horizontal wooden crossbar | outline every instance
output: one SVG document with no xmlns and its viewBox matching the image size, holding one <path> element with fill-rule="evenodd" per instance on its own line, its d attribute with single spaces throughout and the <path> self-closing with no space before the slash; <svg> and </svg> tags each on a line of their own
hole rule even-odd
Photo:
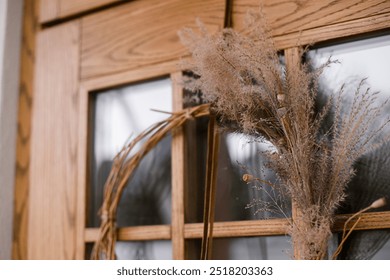
<svg viewBox="0 0 390 280">
<path fill-rule="evenodd" d="M 214 226 L 213 235 L 216 238 L 248 237 L 263 236 L 285 235 L 288 234 L 288 228 L 291 222 L 291 219 L 271 219 L 267 220 L 236 221 L 228 222 L 215 222 Z M 127 241 L 154 240 L 167 240 L 171 239 L 171 225 L 157 225 L 155 226 L 145 226 L 125 227 L 118 229 L 118 240 Z M 390 212 L 373 212 L 360 215 L 361 219 L 354 230 L 390 229 Z M 185 224 L 184 231 L 184 237 L 187 239 L 194 239 L 201 238 L 203 233 L 203 223 L 193 223 L 191 224 Z M 337 215 L 332 231 L 336 232 L 343 230 L 344 224 L 351 215 Z M 99 233 L 98 228 L 87 228 L 85 231 L 85 242 L 94 242 L 97 238 Z M 346 228 L 349 229 L 354 223 L 353 219 Z"/>
</svg>

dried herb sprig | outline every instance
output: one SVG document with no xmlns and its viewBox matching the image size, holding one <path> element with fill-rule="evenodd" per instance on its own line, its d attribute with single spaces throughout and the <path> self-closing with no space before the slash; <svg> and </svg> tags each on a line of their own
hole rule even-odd
<svg viewBox="0 0 390 280">
<path fill-rule="evenodd" d="M 247 33 L 242 34 L 230 29 L 225 29 L 211 36 L 199 22 L 199 34 L 187 28 L 180 33 L 182 41 L 188 48 L 193 56 L 184 67 L 193 71 L 196 77 L 184 81 L 186 89 L 196 92 L 201 92 L 205 101 L 210 103 L 210 108 L 217 116 L 221 125 L 229 129 L 257 136 L 272 143 L 278 152 L 271 152 L 266 155 L 270 160 L 270 166 L 279 177 L 278 187 L 290 195 L 294 203 L 299 210 L 291 229 L 291 233 L 294 244 L 300 250 L 300 258 L 309 259 L 320 259 L 325 257 L 335 211 L 345 197 L 345 188 L 355 173 L 354 164 L 359 157 L 374 147 L 375 138 L 389 122 L 388 120 L 378 127 L 372 128 L 383 107 L 376 103 L 376 93 L 364 89 L 364 79 L 357 87 L 353 101 L 350 106 L 344 106 L 342 99 L 344 88 L 332 96 L 319 113 L 316 107 L 316 100 L 318 96 L 318 79 L 324 69 L 333 63 L 330 59 L 321 67 L 313 70 L 307 65 L 284 67 L 261 15 L 251 13 L 248 17 Z M 323 121 L 330 113 L 334 121 L 329 129 L 322 129 Z"/>
</svg>

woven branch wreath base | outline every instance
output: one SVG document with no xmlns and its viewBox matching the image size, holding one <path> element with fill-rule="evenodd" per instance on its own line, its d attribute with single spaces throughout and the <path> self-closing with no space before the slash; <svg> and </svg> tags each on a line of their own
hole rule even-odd
<svg viewBox="0 0 390 280">
<path fill-rule="evenodd" d="M 115 245 L 117 238 L 116 215 L 119 202 L 124 189 L 128 181 L 131 177 L 134 171 L 144 156 L 150 151 L 171 131 L 182 126 L 189 120 L 210 115 L 209 104 L 204 104 L 172 113 L 170 117 L 153 125 L 141 133 L 122 149 L 114 159 L 113 165 L 104 187 L 104 198 L 102 206 L 99 213 L 101 218 L 101 223 L 98 238 L 94 245 L 91 257 L 93 259 L 115 259 Z M 133 156 L 129 156 L 134 147 L 142 141 L 145 141 L 137 152 Z"/>
</svg>

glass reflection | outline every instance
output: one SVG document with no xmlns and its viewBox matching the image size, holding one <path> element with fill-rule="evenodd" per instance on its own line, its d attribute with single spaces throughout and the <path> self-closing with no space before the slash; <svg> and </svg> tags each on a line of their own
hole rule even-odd
<svg viewBox="0 0 390 280">
<path fill-rule="evenodd" d="M 172 260 L 172 249 L 171 242 L 166 240 L 159 240 L 157 241 L 151 241 L 129 242 L 122 242 L 124 241 L 117 242 L 115 252 L 118 260 L 123 260 Z"/>
<path fill-rule="evenodd" d="M 231 238 L 215 239 L 213 242 L 213 259 L 243 260 L 287 260 L 291 259 L 292 250 L 290 238 L 286 236 L 270 236 L 268 237 L 258 237 L 236 238 Z"/>
<path fill-rule="evenodd" d="M 93 123 L 93 145 L 91 153 L 91 186 L 89 198 L 89 212 L 88 227 L 99 227 L 100 220 L 97 214 L 102 202 L 104 184 L 109 173 L 115 156 L 129 139 L 136 136 L 145 129 L 156 122 L 166 118 L 164 114 L 152 111 L 152 109 L 171 111 L 171 94 L 172 90 L 170 79 L 166 78 L 98 93 L 95 95 Z M 118 209 L 117 227 L 141 225 L 164 224 L 170 223 L 170 211 L 171 159 L 170 155 L 171 147 L 169 136 L 157 145 L 142 161 L 124 190 Z"/>
<path fill-rule="evenodd" d="M 217 260 L 291 260 L 293 254 L 291 240 L 290 236 L 265 236 L 263 237 L 251 237 L 229 238 L 214 238 L 212 248 L 212 259 Z M 199 259 L 201 244 L 201 240 L 186 240 L 186 248 L 190 248 L 190 255 L 186 255 L 188 259 Z"/>
<path fill-rule="evenodd" d="M 275 174 L 266 167 L 267 163 L 262 153 L 273 149 L 270 143 L 265 143 L 257 138 L 239 133 L 235 133 L 230 130 L 221 132 L 218 158 L 217 183 L 215 214 L 215 221 L 254 220 L 258 219 L 281 218 L 291 217 L 291 203 L 288 196 L 264 184 L 249 184 L 241 180 L 244 174 L 249 173 L 260 179 L 274 183 L 276 179 Z M 207 119 L 199 119 L 187 124 L 187 140 L 190 147 L 196 147 L 196 152 L 190 150 L 188 156 L 191 167 L 189 174 L 189 197 L 186 202 L 189 206 L 186 210 L 186 222 L 202 222 L 203 214 L 203 196 L 199 196 L 198 193 L 204 194 L 207 141 Z M 185 106 L 191 106 L 202 101 L 201 93 L 185 92 Z M 284 71 L 285 59 L 281 53 L 279 56 L 282 73 Z"/>
<path fill-rule="evenodd" d="M 374 260 L 390 260 L 390 239 L 388 239 L 384 244 L 380 244 L 380 249 L 378 250 L 377 251 L 372 258 Z M 382 239 L 381 241 L 383 241 Z"/>
<path fill-rule="evenodd" d="M 262 154 L 265 149 L 273 149 L 266 143 L 261 142 L 253 137 L 236 133 L 222 132 L 220 139 L 217 173 L 217 183 L 215 213 L 215 221 L 253 220 L 257 219 L 284 218 L 291 216 L 291 204 L 289 198 L 270 187 L 263 184 L 248 184 L 241 179 L 245 173 L 249 173 L 266 181 L 274 182 L 276 179 L 273 173 L 266 167 L 266 163 Z M 198 222 L 202 222 L 203 216 L 203 195 L 198 195 L 204 193 L 204 185 L 207 142 L 207 119 L 195 120 L 194 122 L 187 126 L 189 145 L 196 147 L 196 151 L 189 151 L 189 162 L 191 166 L 189 172 L 189 194 L 186 202 L 188 206 L 186 209 L 186 222 L 193 223 Z M 191 136 L 196 134 L 196 138 Z"/>
<path fill-rule="evenodd" d="M 344 105 L 350 103 L 358 85 L 362 79 L 366 79 L 363 91 L 368 88 L 375 92 L 379 92 L 377 104 L 383 103 L 390 95 L 390 80 L 388 76 L 390 72 L 390 35 L 351 42 L 315 49 L 308 53 L 308 60 L 313 67 L 318 67 L 327 61 L 329 57 L 339 62 L 326 69 L 320 79 L 320 90 L 324 97 L 339 91 L 343 84 L 345 88 L 343 99 Z M 390 197 L 390 175 L 388 171 L 390 167 L 390 144 L 386 140 L 383 145 L 359 159 L 356 165 L 356 175 L 349 184 L 345 201 L 341 206 L 340 212 L 347 213 L 354 213 L 366 207 L 380 197 Z M 338 258 L 345 259 L 368 259 L 373 257 L 383 246 L 390 238 L 390 230 L 376 230 L 374 231 L 358 231 L 354 232 L 343 247 L 344 249 Z M 378 124 L 389 117 L 389 105 L 386 106 Z M 383 141 L 389 133 L 389 128 L 377 137 L 377 141 Z M 390 205 L 377 210 L 379 211 L 390 210 Z M 324 98 L 318 98 L 320 102 Z"/>
</svg>

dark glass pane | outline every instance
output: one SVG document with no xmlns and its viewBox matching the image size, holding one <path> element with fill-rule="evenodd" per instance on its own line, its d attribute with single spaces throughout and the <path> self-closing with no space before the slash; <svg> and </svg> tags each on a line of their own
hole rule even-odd
<svg viewBox="0 0 390 280">
<path fill-rule="evenodd" d="M 271 171 L 265 167 L 266 163 L 262 154 L 265 149 L 270 149 L 269 145 L 263 142 L 259 142 L 254 138 L 242 134 L 223 132 L 220 138 L 217 177 L 217 186 L 215 212 L 215 221 L 222 221 L 247 220 L 274 218 L 285 218 L 291 216 L 291 204 L 289 198 L 267 184 L 245 183 L 242 178 L 245 173 L 249 173 L 261 179 L 271 183 L 275 181 L 275 177 Z M 189 151 L 189 194 L 187 199 L 186 218 L 186 222 L 202 222 L 203 216 L 203 197 L 205 181 L 205 177 L 207 141 L 207 119 L 203 119 L 192 122 L 187 128 L 191 135 L 195 135 L 196 137 L 189 136 L 189 145 L 197 148 Z"/>
<path fill-rule="evenodd" d="M 321 66 L 330 56 L 339 62 L 326 69 L 320 79 L 320 89 L 322 94 L 326 96 L 339 91 L 341 86 L 344 85 L 343 104 L 350 104 L 361 80 L 367 78 L 360 92 L 364 92 L 368 88 L 374 92 L 379 92 L 377 104 L 383 103 L 390 95 L 390 35 L 350 42 L 314 49 L 308 53 L 308 61 L 315 67 Z M 346 200 L 341 204 L 339 212 L 344 213 L 355 213 L 368 206 L 377 199 L 383 197 L 390 198 L 390 175 L 388 171 L 390 167 L 390 144 L 388 140 L 389 128 L 377 135 L 377 142 L 385 141 L 382 145 L 360 158 L 356 164 L 356 174 L 348 186 Z M 390 230 L 354 231 L 344 245 L 339 258 L 344 259 L 361 259 L 382 258 L 389 255 L 388 242 L 390 235 Z M 379 117 L 378 124 L 389 117 L 390 108 L 387 104 L 382 113 Z M 389 202 L 387 206 L 374 210 L 379 211 L 390 210 Z"/>
<path fill-rule="evenodd" d="M 269 236 L 265 237 L 253 237 L 231 238 L 213 238 L 212 259 L 219 260 L 288 260 L 292 258 L 293 253 L 290 236 Z M 192 259 L 199 259 L 201 244 L 201 240 L 188 240 L 186 244 L 187 248 L 191 248 L 191 254 L 186 257 Z"/>
<path fill-rule="evenodd" d="M 274 183 L 276 178 L 273 172 L 267 168 L 265 158 L 262 152 L 274 149 L 270 144 L 251 136 L 233 132 L 235 128 L 224 127 L 220 139 L 217 176 L 217 186 L 215 216 L 215 221 L 252 220 L 256 219 L 279 218 L 291 217 L 291 203 L 289 197 L 266 184 L 245 183 L 242 178 L 244 174 L 249 173 L 257 178 Z M 195 148 L 189 151 L 189 181 L 186 215 L 186 222 L 202 222 L 203 216 L 203 198 L 205 179 L 207 140 L 207 131 L 208 119 L 204 118 L 189 123 L 186 128 L 189 146 Z M 201 102 L 201 95 L 186 91 L 186 106 L 194 105 L 194 103 Z M 282 73 L 285 64 L 283 55 L 280 55 L 281 69 Z"/>
<path fill-rule="evenodd" d="M 336 257 L 339 259 L 346 260 L 390 260 L 390 229 L 381 229 L 379 230 L 372 230 L 356 231 L 352 232 L 350 236 L 346 240 L 343 244 L 341 253 Z M 333 239 L 330 243 L 329 252 L 329 256 L 333 256 L 333 252 L 334 253 L 341 242 L 342 233 L 336 233 L 333 235 Z"/>
<path fill-rule="evenodd" d="M 380 248 L 375 254 L 372 259 L 375 260 L 390 260 L 390 233 L 388 230 L 387 233 L 387 237 L 388 235 L 387 241 L 383 240 L 382 239 L 380 244 L 378 244 Z M 386 242 L 383 242 L 384 241 Z"/>
<path fill-rule="evenodd" d="M 313 66 L 317 67 L 324 63 L 330 56 L 339 62 L 326 69 L 320 79 L 320 90 L 325 96 L 339 91 L 343 84 L 345 88 L 343 105 L 347 105 L 351 103 L 357 88 L 362 79 L 367 78 L 365 85 L 362 89 L 362 94 L 367 87 L 374 92 L 379 92 L 378 101 L 378 105 L 390 97 L 390 80 L 388 76 L 390 72 L 390 35 L 351 42 L 315 49 L 308 53 L 308 57 L 310 62 Z M 342 212 L 347 213 L 354 213 L 368 206 L 375 200 L 381 197 L 385 197 L 390 195 L 390 174 L 388 171 L 390 164 L 389 158 L 390 154 L 390 145 L 388 140 L 383 145 L 364 156 L 360 159 L 356 165 L 356 174 L 349 186 L 347 199 Z M 384 109 L 382 114 L 378 119 L 378 127 L 384 119 L 389 118 L 390 107 L 387 105 Z M 389 129 L 377 135 L 377 142 L 385 140 L 390 131 Z M 390 210 L 390 206 L 378 210 Z"/>
<path fill-rule="evenodd" d="M 102 204 L 104 184 L 111 169 L 115 155 L 120 151 L 125 143 L 153 124 L 166 118 L 166 114 L 153 111 L 151 109 L 171 111 L 171 94 L 172 90 L 170 79 L 161 79 L 98 93 L 95 95 L 93 121 L 93 141 L 90 166 L 91 170 L 88 227 L 99 227 L 100 220 L 97 214 Z M 143 159 L 125 188 L 118 208 L 117 223 L 118 227 L 140 225 L 169 224 L 171 219 L 170 213 L 171 207 L 171 167 L 171 142 L 169 136 L 162 141 Z"/>
</svg>

